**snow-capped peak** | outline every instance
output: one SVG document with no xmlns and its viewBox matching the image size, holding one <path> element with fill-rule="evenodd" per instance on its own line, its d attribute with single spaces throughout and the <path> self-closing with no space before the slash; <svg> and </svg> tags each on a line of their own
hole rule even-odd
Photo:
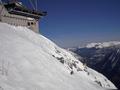
<svg viewBox="0 0 120 90">
<path fill-rule="evenodd" d="M 111 41 L 107 42 L 97 43 L 91 43 L 85 46 L 88 48 L 103 48 L 112 46 L 116 45 L 120 45 L 120 41 Z"/>
</svg>

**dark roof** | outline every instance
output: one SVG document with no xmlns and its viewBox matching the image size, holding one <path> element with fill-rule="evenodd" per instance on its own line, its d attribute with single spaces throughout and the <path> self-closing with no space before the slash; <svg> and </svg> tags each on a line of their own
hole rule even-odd
<svg viewBox="0 0 120 90">
<path fill-rule="evenodd" d="M 21 15 L 21 16 L 25 16 L 33 18 L 38 19 L 41 17 L 39 16 L 44 16 L 48 13 L 39 11 L 28 9 L 30 8 L 27 8 L 23 5 L 17 2 L 18 3 L 10 3 L 4 4 L 5 8 L 7 9 L 10 14 Z"/>
</svg>

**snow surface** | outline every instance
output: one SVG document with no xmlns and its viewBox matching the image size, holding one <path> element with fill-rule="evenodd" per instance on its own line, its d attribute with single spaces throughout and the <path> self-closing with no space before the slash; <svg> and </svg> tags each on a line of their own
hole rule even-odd
<svg viewBox="0 0 120 90">
<path fill-rule="evenodd" d="M 17 27 L 2 23 L 0 23 L 0 74 L 0 90 L 97 90 L 112 89 L 116 89 L 116 88 L 107 78 L 102 75 L 91 69 L 87 68 L 70 53 L 67 51 L 59 47 L 51 41 L 44 37 L 44 36 L 37 34 L 30 30 L 24 27 Z M 71 76 L 71 71 L 75 72 Z"/>
<path fill-rule="evenodd" d="M 120 41 L 108 41 L 110 42 L 97 43 L 91 43 L 86 46 L 88 48 L 94 48 L 92 47 L 99 48 L 103 48 L 112 46 L 116 45 L 120 45 Z"/>
</svg>

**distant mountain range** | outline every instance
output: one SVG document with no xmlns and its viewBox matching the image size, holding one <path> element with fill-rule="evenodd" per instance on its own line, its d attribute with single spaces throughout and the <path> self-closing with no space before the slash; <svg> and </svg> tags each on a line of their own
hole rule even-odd
<svg viewBox="0 0 120 90">
<path fill-rule="evenodd" d="M 86 47 L 79 48 L 81 47 L 77 48 L 73 48 L 69 49 L 71 51 L 75 53 L 77 55 L 74 55 L 78 58 L 80 57 L 80 60 L 84 63 L 88 65 L 90 67 L 94 69 L 103 74 L 110 80 L 120 89 L 120 42 L 116 41 L 111 41 L 111 42 L 95 43 L 91 43 L 85 46 Z M 81 59 L 82 56 L 83 59 Z"/>
</svg>

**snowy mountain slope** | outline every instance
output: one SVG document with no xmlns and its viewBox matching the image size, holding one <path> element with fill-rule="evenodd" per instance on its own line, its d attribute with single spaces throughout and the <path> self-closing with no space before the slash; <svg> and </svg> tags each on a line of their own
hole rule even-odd
<svg viewBox="0 0 120 90">
<path fill-rule="evenodd" d="M 92 70 L 87 69 L 84 65 L 68 52 L 66 50 L 62 49 L 46 38 L 33 32 L 26 28 L 22 27 L 16 27 L 1 23 L 0 24 L 0 74 L 0 89 L 3 90 L 103 90 L 107 88 L 108 89 L 115 89 L 116 87 L 106 78 L 102 75 Z M 73 74 L 72 75 L 69 73 L 73 72 Z M 89 73 L 90 75 L 87 74 Z"/>
</svg>

